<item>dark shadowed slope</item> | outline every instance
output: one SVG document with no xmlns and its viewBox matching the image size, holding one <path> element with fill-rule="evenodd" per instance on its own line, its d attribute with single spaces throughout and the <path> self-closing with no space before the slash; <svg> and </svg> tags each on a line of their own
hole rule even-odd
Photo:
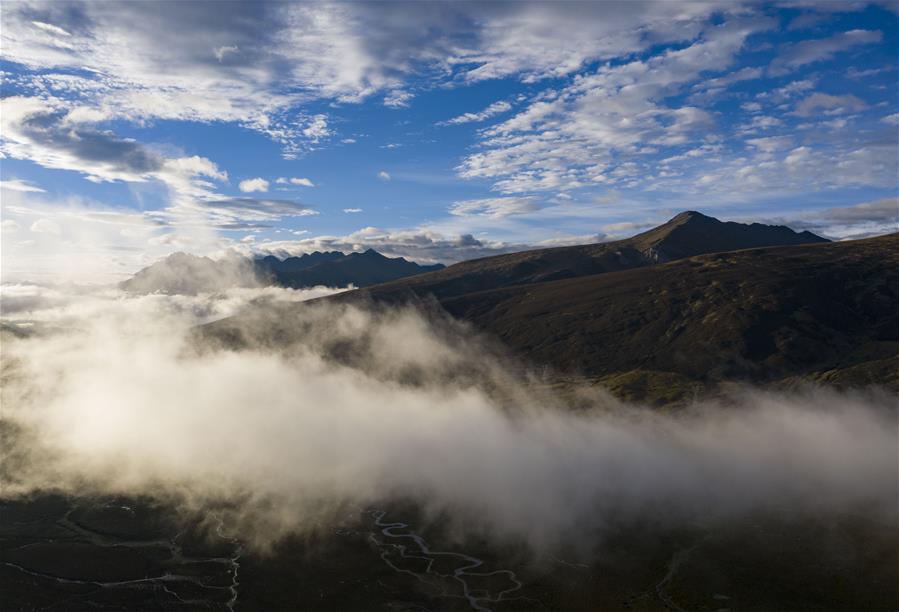
<svg viewBox="0 0 899 612">
<path fill-rule="evenodd" d="M 358 287 L 381 283 L 442 269 L 443 265 L 420 265 L 402 258 L 388 258 L 371 248 L 362 253 L 352 253 L 338 257 L 330 257 L 300 269 L 292 269 L 288 266 L 275 267 L 275 279 L 279 285 L 298 288 L 322 285 L 340 287 L 352 284 Z M 286 264 L 295 258 L 290 258 L 282 262 Z"/>
<path fill-rule="evenodd" d="M 664 226 L 619 243 L 537 251 L 468 262 L 436 272 L 325 298 L 325 303 L 396 303 L 410 301 L 433 305 L 432 298 L 453 317 L 468 322 L 495 339 L 530 366 L 547 369 L 553 380 L 569 377 L 594 379 L 628 397 L 665 403 L 728 381 L 789 383 L 803 378 L 850 386 L 876 384 L 899 388 L 899 234 L 857 241 L 833 243 L 780 228 L 722 223 L 691 213 L 680 215 Z M 695 256 L 659 264 L 644 261 L 630 269 L 586 273 L 592 264 L 600 268 L 626 251 L 636 260 L 651 249 L 661 260 L 704 248 L 690 240 L 691 233 L 699 239 L 717 227 L 739 245 L 751 240 L 811 241 L 815 243 L 756 248 Z M 299 304 L 279 313 L 271 341 L 291 337 L 291 308 L 305 308 Z M 207 333 L 233 338 L 242 324 L 239 318 L 209 326 Z M 531 283 L 528 278 L 578 273 L 577 277 Z M 705 241 L 712 246 L 725 245 L 724 238 L 712 235 Z M 497 286 L 478 291 L 488 280 Z"/>
<path fill-rule="evenodd" d="M 757 223 L 745 224 L 734 222 L 726 222 L 692 211 L 687 211 L 679 214 L 663 225 L 638 235 L 630 239 L 641 253 L 655 262 L 662 263 L 682 258 L 716 252 L 723 252 L 758 247 L 806 244 L 827 242 L 829 241 L 808 231 L 796 232 L 785 226 L 774 226 Z"/>
<path fill-rule="evenodd" d="M 628 396 L 661 400 L 724 381 L 771 382 L 804 378 L 844 385 L 877 384 L 899 388 L 899 233 L 866 240 L 744 250 L 699 256 L 659 265 L 576 278 L 514 286 L 437 298 L 446 311 L 496 338 L 535 367 L 547 366 L 555 372 L 597 379 Z M 330 298 L 337 301 L 368 300 L 393 302 L 429 296 L 427 288 L 411 278 L 404 293 L 396 282 Z"/>
<path fill-rule="evenodd" d="M 400 258 L 388 258 L 370 249 L 364 253 L 316 252 L 282 260 L 273 256 L 255 259 L 234 256 L 219 260 L 182 253 L 175 253 L 136 273 L 132 278 L 120 283 L 120 288 L 133 293 L 154 293 L 189 294 L 201 292 L 219 291 L 233 287 L 243 287 L 273 285 L 296 288 L 319 286 L 344 287 L 352 284 L 359 287 L 390 281 L 444 268 L 440 264 L 424 266 Z"/>
<path fill-rule="evenodd" d="M 766 381 L 798 376 L 856 384 L 881 383 L 899 388 L 899 234 L 865 240 L 805 246 L 755 249 L 701 256 L 653 267 L 470 294 L 442 300 L 443 307 L 454 316 L 472 322 L 536 364 L 547 364 L 558 370 L 600 377 L 639 371 L 667 372 L 696 381 L 735 380 Z"/>
<path fill-rule="evenodd" d="M 341 259 L 346 256 L 340 251 L 321 252 L 317 251 L 312 253 L 306 253 L 299 256 L 293 256 L 283 259 L 270 255 L 254 260 L 257 268 L 280 281 L 289 279 L 291 275 L 325 262 Z"/>
<path fill-rule="evenodd" d="M 787 227 L 723 222 L 697 212 L 689 211 L 678 215 L 665 224 L 631 238 L 613 242 L 535 250 L 462 262 L 442 270 L 378 288 L 382 296 L 390 292 L 404 293 L 411 290 L 417 294 L 430 294 L 443 298 L 483 290 L 522 284 L 564 279 L 642 267 L 700 254 L 765 246 L 791 245 L 826 242 L 827 240 L 808 232 L 797 233 Z"/>
</svg>

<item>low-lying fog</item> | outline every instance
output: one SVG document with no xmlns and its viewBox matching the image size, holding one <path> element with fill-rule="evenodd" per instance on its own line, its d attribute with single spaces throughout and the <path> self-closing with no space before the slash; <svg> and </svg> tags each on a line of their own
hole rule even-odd
<svg viewBox="0 0 899 612">
<path fill-rule="evenodd" d="M 594 391 L 591 409 L 574 411 L 544 391 L 525 389 L 526 378 L 496 358 L 463 325 L 435 325 L 411 310 L 375 313 L 352 307 L 316 304 L 296 306 L 296 318 L 311 330 L 292 348 L 197 349 L 192 327 L 252 307 L 257 312 L 285 312 L 273 306 L 327 294 L 331 290 L 241 289 L 214 295 L 131 297 L 116 291 L 65 291 L 18 285 L 3 287 L 3 317 L 7 327 L 3 339 L 3 430 L 12 438 L 5 442 L 2 495 L 16 496 L 50 488 L 74 493 L 147 494 L 168 498 L 187 507 L 231 503 L 243 534 L 263 545 L 285 533 L 319 526 L 341 505 L 371 506 L 394 498 L 411 499 L 430 512 L 451 514 L 459 527 L 549 547 L 621 517 L 693 522 L 771 508 L 794 512 L 857 512 L 876 520 L 892 520 L 897 508 L 897 435 L 893 396 L 812 391 L 789 395 L 756 391 L 744 393 L 729 406 L 697 405 L 672 415 L 623 404 Z M 355 358 L 336 361 L 329 352 L 339 342 Z"/>
</svg>

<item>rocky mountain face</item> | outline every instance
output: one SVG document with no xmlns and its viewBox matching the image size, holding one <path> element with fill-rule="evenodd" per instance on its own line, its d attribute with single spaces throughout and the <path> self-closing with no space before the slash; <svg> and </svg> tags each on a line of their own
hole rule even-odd
<svg viewBox="0 0 899 612">
<path fill-rule="evenodd" d="M 721 221 L 694 211 L 687 211 L 679 214 L 663 225 L 643 233 L 630 239 L 643 256 L 655 263 L 663 263 L 683 258 L 715 252 L 721 252 L 760 247 L 820 243 L 829 241 L 808 231 L 796 232 L 785 226 L 776 226 L 757 223 L 747 224 Z"/>
<path fill-rule="evenodd" d="M 377 305 L 416 304 L 473 325 L 487 337 L 495 339 L 504 352 L 557 381 L 574 380 L 595 382 L 631 399 L 666 405 L 733 382 L 784 385 L 813 381 L 845 386 L 881 385 L 899 390 L 899 234 L 861 240 L 832 243 L 807 232 L 797 233 L 788 228 L 724 223 L 697 213 L 683 213 L 660 227 L 620 242 L 523 252 L 461 263 L 445 269 L 321 299 L 325 303 Z M 239 341 L 240 319 L 213 323 L 203 333 Z M 291 304 L 277 315 L 278 331 L 270 341 L 290 337 L 293 310 L 307 307 Z"/>
<path fill-rule="evenodd" d="M 257 270 L 270 281 L 278 285 L 297 288 L 323 285 L 340 287 L 350 285 L 361 287 L 407 277 L 418 274 L 443 269 L 443 264 L 421 265 L 402 258 L 388 258 L 371 248 L 364 252 L 345 255 L 339 252 L 313 253 L 281 260 L 271 256 L 256 261 Z"/>
<path fill-rule="evenodd" d="M 488 334 L 531 365 L 552 370 L 562 376 L 596 381 L 632 399 L 649 399 L 662 403 L 726 382 L 783 383 L 814 381 L 846 386 L 878 385 L 899 389 L 899 234 L 835 244 L 808 232 L 797 233 L 785 227 L 726 223 L 689 211 L 652 230 L 619 242 L 526 252 L 458 264 L 447 269 L 330 298 L 335 301 L 420 302 L 435 298 L 442 310 Z"/>
<path fill-rule="evenodd" d="M 596 380 L 641 398 L 646 393 L 667 395 L 728 381 L 789 384 L 803 380 L 850 386 L 879 385 L 899 389 L 899 233 L 865 240 L 783 247 L 769 247 L 696 256 L 664 264 L 577 278 L 515 286 L 444 298 L 439 303 L 452 316 L 470 322 L 534 364 L 550 366 L 555 371 Z M 377 298 L 377 286 L 370 293 Z"/>
<path fill-rule="evenodd" d="M 798 233 L 785 226 L 723 222 L 697 212 L 688 211 L 677 215 L 665 224 L 630 238 L 612 242 L 534 250 L 462 262 L 439 271 L 379 287 L 379 295 L 414 293 L 419 295 L 431 294 L 440 299 L 504 287 L 573 278 L 644 267 L 697 255 L 759 247 L 823 243 L 827 240 L 809 232 Z"/>
</svg>

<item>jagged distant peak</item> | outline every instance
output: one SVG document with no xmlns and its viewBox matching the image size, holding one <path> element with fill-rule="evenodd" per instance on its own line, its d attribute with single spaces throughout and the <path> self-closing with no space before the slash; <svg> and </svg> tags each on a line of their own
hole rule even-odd
<svg viewBox="0 0 899 612">
<path fill-rule="evenodd" d="M 282 259 L 273 254 L 246 257 L 238 254 L 217 260 L 186 253 L 174 253 L 139 271 L 131 278 L 119 284 L 121 288 L 134 293 L 193 293 L 222 290 L 232 287 L 275 285 L 297 288 L 317 286 L 342 287 L 352 285 L 358 287 L 384 282 L 442 268 L 442 265 L 421 265 L 402 258 L 388 258 L 372 248 L 362 252 L 316 251 Z"/>
</svg>

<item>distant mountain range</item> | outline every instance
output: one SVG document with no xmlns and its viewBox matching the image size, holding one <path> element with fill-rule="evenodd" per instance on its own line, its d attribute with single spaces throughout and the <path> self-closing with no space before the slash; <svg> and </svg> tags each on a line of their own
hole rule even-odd
<svg viewBox="0 0 899 612">
<path fill-rule="evenodd" d="M 407 260 L 401 257 L 389 259 L 371 248 L 361 253 L 317 252 L 281 260 L 271 255 L 255 261 L 256 268 L 266 278 L 278 285 L 297 288 L 323 285 L 335 287 L 342 287 L 351 284 L 362 287 L 378 283 L 382 283 L 444 268 L 443 264 L 421 265 Z"/>
<path fill-rule="evenodd" d="M 679 214 L 666 223 L 630 238 L 611 242 L 533 250 L 461 262 L 440 271 L 377 287 L 372 293 L 382 299 L 394 294 L 431 294 L 440 299 L 481 291 L 526 284 L 589 276 L 597 274 L 645 267 L 698 255 L 759 247 L 827 243 L 826 239 L 806 231 L 797 233 L 785 226 L 723 222 L 695 211 L 688 211 Z"/>
<path fill-rule="evenodd" d="M 789 384 L 802 380 L 849 386 L 876 384 L 899 390 L 899 234 L 835 244 L 808 232 L 797 233 L 785 227 L 721 222 L 696 212 L 684 212 L 663 225 L 628 239 L 610 243 L 539 250 L 464 262 L 442 270 L 325 299 L 385 303 L 416 302 L 433 295 L 443 310 L 489 334 L 530 364 L 550 367 L 558 376 L 592 380 L 627 398 L 665 404 L 731 381 Z"/>
<path fill-rule="evenodd" d="M 219 291 L 233 287 L 249 287 L 275 285 L 294 288 L 319 286 L 344 287 L 351 285 L 361 287 L 390 281 L 421 273 L 443 269 L 443 264 L 420 265 L 402 258 L 388 258 L 370 248 L 363 253 L 317 252 L 281 259 L 274 256 L 253 259 L 235 256 L 218 260 L 182 253 L 175 253 L 141 270 L 130 279 L 119 284 L 120 288 L 133 293 L 151 293 L 192 294 L 202 292 Z"/>
<path fill-rule="evenodd" d="M 808 380 L 842 386 L 882 385 L 899 391 L 899 234 L 835 244 L 808 232 L 797 233 L 784 227 L 727 223 L 689 211 L 650 231 L 616 242 L 530 251 L 463 262 L 444 269 L 317 300 L 328 303 L 385 304 L 417 303 L 425 309 L 436 308 L 492 336 L 525 363 L 548 370 L 552 381 L 580 380 L 599 384 L 624 397 L 659 404 L 674 403 L 734 381 L 786 385 Z M 307 307 L 297 303 L 280 312 L 271 338 L 253 325 L 257 338 L 242 334 L 242 318 L 215 322 L 202 333 L 234 343 L 277 342 L 292 327 L 291 312 Z"/>
<path fill-rule="evenodd" d="M 484 330 L 531 363 L 550 366 L 555 372 L 585 377 L 630 398 L 664 403 L 728 381 L 789 384 L 804 380 L 846 386 L 883 385 L 899 391 L 899 233 L 865 240 L 780 247 L 769 247 L 697 256 L 659 265 L 576 278 L 520 285 L 441 298 L 443 310 Z M 377 300 L 383 285 L 366 291 Z"/>
</svg>

